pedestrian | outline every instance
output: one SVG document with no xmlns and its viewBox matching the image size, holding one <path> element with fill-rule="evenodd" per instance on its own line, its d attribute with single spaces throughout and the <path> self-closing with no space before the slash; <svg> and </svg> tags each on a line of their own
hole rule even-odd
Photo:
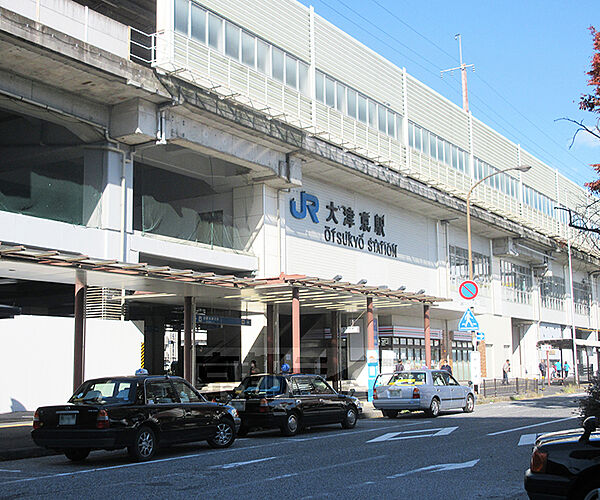
<svg viewBox="0 0 600 500">
<path fill-rule="evenodd" d="M 448 363 L 446 359 L 444 359 L 440 364 L 440 369 L 443 370 L 447 371 L 448 373 L 452 375 L 452 369 L 450 365 Z"/>
<path fill-rule="evenodd" d="M 560 361 L 557 361 L 555 365 L 555 366 L 557 377 L 562 377 L 562 367 Z"/>
<path fill-rule="evenodd" d="M 250 365 L 250 372 L 249 370 L 250 375 L 254 375 L 258 373 L 258 370 L 256 360 L 251 360 Z"/>
<path fill-rule="evenodd" d="M 566 379 L 570 370 L 570 366 L 569 366 L 568 362 L 565 361 L 563 368 L 564 372 L 564 378 Z"/>
<path fill-rule="evenodd" d="M 507 385 L 509 382 L 509 375 L 508 375 L 510 371 L 510 361 L 507 359 L 502 368 L 503 374 L 502 386 L 503 385 Z"/>
<path fill-rule="evenodd" d="M 288 364 L 284 362 L 281 367 L 281 371 L 282 375 L 286 375 L 290 373 L 290 368 Z"/>
<path fill-rule="evenodd" d="M 403 360 L 399 359 L 398 362 L 395 367 L 395 371 L 398 372 L 403 372 L 405 369 Z"/>
<path fill-rule="evenodd" d="M 542 382 L 544 382 L 546 374 L 546 366 L 544 361 L 542 359 L 539 364 L 539 369 L 541 374 Z"/>
</svg>

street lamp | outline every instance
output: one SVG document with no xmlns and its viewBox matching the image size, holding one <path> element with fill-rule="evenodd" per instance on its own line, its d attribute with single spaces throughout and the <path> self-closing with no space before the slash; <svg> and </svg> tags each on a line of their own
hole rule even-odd
<svg viewBox="0 0 600 500">
<path fill-rule="evenodd" d="M 499 174 L 514 170 L 517 170 L 522 172 L 526 172 L 530 170 L 532 166 L 522 165 L 514 167 L 510 167 L 502 170 L 496 171 L 482 178 L 471 187 L 466 197 L 467 227 L 468 260 L 469 280 L 473 281 L 473 266 L 472 255 L 471 232 L 470 207 L 470 197 L 474 189 L 480 184 L 491 177 Z"/>
</svg>

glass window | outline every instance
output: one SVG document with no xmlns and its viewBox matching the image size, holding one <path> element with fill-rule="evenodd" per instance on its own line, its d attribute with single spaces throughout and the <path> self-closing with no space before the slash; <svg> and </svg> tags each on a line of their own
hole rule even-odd
<svg viewBox="0 0 600 500">
<path fill-rule="evenodd" d="M 452 160 L 452 167 L 456 168 L 457 169 L 459 168 L 458 155 L 458 149 L 456 146 L 452 146 L 451 148 Z"/>
<path fill-rule="evenodd" d="M 422 129 L 419 127 L 414 127 L 414 146 L 417 150 L 421 151 L 422 149 Z"/>
<path fill-rule="evenodd" d="M 204 398 L 202 397 L 189 385 L 180 380 L 174 380 L 173 383 L 176 392 L 178 393 L 180 401 L 183 403 L 194 403 L 205 402 Z"/>
<path fill-rule="evenodd" d="M 72 403 L 85 402 L 92 402 L 102 404 L 134 400 L 135 391 L 131 389 L 135 386 L 135 382 L 123 380 L 106 379 L 93 382 L 86 382 L 68 401 Z"/>
<path fill-rule="evenodd" d="M 324 76 L 321 72 L 316 72 L 315 77 L 315 94 L 316 100 L 323 103 L 325 99 L 324 98 Z"/>
<path fill-rule="evenodd" d="M 331 107 L 334 107 L 335 103 L 335 84 L 334 80 L 331 79 L 326 77 L 325 80 L 325 92 L 326 104 Z"/>
<path fill-rule="evenodd" d="M 217 50 L 222 51 L 223 49 L 223 32 L 222 27 L 223 21 L 218 17 L 210 13 L 208 15 L 208 39 L 209 45 Z"/>
<path fill-rule="evenodd" d="M 444 153 L 445 157 L 444 160 L 447 165 L 451 165 L 451 146 L 449 142 L 444 141 Z"/>
<path fill-rule="evenodd" d="M 235 59 L 239 59 L 240 45 L 240 29 L 237 27 L 229 23 L 225 23 L 225 54 Z"/>
<path fill-rule="evenodd" d="M 294 395 L 309 395 L 313 392 L 314 388 L 309 377 L 292 377 L 292 384 Z"/>
<path fill-rule="evenodd" d="M 345 86 L 341 84 L 339 83 L 340 82 L 336 83 L 336 109 L 343 113 L 345 112 L 346 90 Z"/>
<path fill-rule="evenodd" d="M 465 157 L 466 153 L 464 151 L 460 151 L 460 149 L 458 153 L 459 163 L 459 170 L 462 170 L 460 171 L 465 172 Z"/>
<path fill-rule="evenodd" d="M 441 372 L 433 372 L 432 375 L 433 381 L 433 385 L 436 386 L 442 386 L 447 385 L 447 379 L 443 376 Z"/>
<path fill-rule="evenodd" d="M 357 95 L 356 91 L 351 89 L 347 89 L 347 113 L 349 117 L 356 118 L 357 116 L 357 102 L 356 104 Z"/>
<path fill-rule="evenodd" d="M 389 385 L 422 385 L 426 383 L 426 372 L 398 372 L 393 375 L 388 384 Z"/>
<path fill-rule="evenodd" d="M 284 83 L 284 52 L 279 49 L 275 47 L 271 47 L 271 51 L 272 57 L 271 56 L 272 66 L 272 77 Z"/>
<path fill-rule="evenodd" d="M 308 76 L 309 70 L 309 66 L 301 61 L 298 61 L 298 90 L 305 95 L 309 96 L 309 88 L 308 84 L 309 80 Z"/>
<path fill-rule="evenodd" d="M 187 35 L 188 33 L 188 12 L 189 4 L 188 0 L 175 0 L 175 4 L 174 8 L 175 12 L 175 31 Z"/>
<path fill-rule="evenodd" d="M 202 43 L 206 43 L 206 11 L 198 6 L 194 2 L 191 5 L 191 37 L 196 40 Z"/>
<path fill-rule="evenodd" d="M 444 162 L 444 141 L 438 138 L 437 141 L 437 160 L 441 162 Z"/>
<path fill-rule="evenodd" d="M 270 46 L 261 40 L 257 39 L 257 70 L 269 76 L 270 72 L 270 66 L 269 64 L 270 58 L 269 56 Z"/>
<path fill-rule="evenodd" d="M 286 84 L 293 88 L 297 88 L 298 85 L 297 80 L 297 60 L 294 58 L 286 54 L 285 59 Z"/>
<path fill-rule="evenodd" d="M 359 94 L 358 97 L 358 118 L 360 122 L 366 123 L 367 121 L 367 98 Z"/>
<path fill-rule="evenodd" d="M 159 381 L 155 380 L 146 382 L 146 396 L 147 404 L 166 404 L 180 402 L 169 380 L 165 380 Z"/>
<path fill-rule="evenodd" d="M 434 134 L 430 134 L 430 155 L 435 159 L 437 159 L 437 138 Z"/>
<path fill-rule="evenodd" d="M 430 153 L 430 148 L 429 150 L 430 144 L 430 132 L 424 129 L 422 131 L 422 145 L 423 149 L 421 150 L 427 155 L 431 154 Z"/>
<path fill-rule="evenodd" d="M 395 129 L 396 131 L 395 122 L 395 115 L 392 111 L 388 110 L 387 111 L 387 132 L 389 136 L 393 137 L 397 136 L 396 135 Z"/>
<path fill-rule="evenodd" d="M 379 105 L 378 106 L 378 127 L 381 132 L 386 133 L 387 131 L 387 115 L 386 110 L 383 106 Z"/>
<path fill-rule="evenodd" d="M 253 68 L 255 67 L 255 43 L 256 39 L 252 36 L 247 33 L 242 32 L 241 38 L 242 46 L 242 62 L 247 65 Z"/>
<path fill-rule="evenodd" d="M 286 388 L 285 380 L 281 377 L 272 375 L 266 375 L 264 376 L 250 376 L 245 378 L 240 385 L 235 390 L 236 395 L 242 393 L 248 394 L 256 394 L 275 395 L 284 393 Z"/>
<path fill-rule="evenodd" d="M 369 101 L 369 126 L 374 127 L 376 127 L 377 119 L 377 105 L 374 101 Z"/>
<path fill-rule="evenodd" d="M 411 147 L 415 147 L 415 142 L 414 137 L 415 127 L 412 122 L 409 122 L 408 132 L 409 142 L 409 146 Z"/>
<path fill-rule="evenodd" d="M 314 378 L 312 381 L 314 388 L 314 393 L 319 394 L 333 394 L 334 392 L 328 384 L 323 380 L 319 378 Z"/>
</svg>

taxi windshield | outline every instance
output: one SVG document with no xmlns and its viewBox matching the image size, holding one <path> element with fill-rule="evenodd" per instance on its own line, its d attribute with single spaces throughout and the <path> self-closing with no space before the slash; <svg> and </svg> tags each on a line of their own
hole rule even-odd
<svg viewBox="0 0 600 500">
<path fill-rule="evenodd" d="M 422 385 L 426 383 L 426 372 L 398 372 L 393 375 L 388 384 L 389 385 Z"/>
<path fill-rule="evenodd" d="M 103 379 L 105 380 L 99 380 L 87 382 L 70 398 L 69 402 L 74 403 L 84 403 L 103 404 L 110 403 L 127 402 L 132 400 L 135 393 L 135 383 L 129 380 Z"/>
</svg>

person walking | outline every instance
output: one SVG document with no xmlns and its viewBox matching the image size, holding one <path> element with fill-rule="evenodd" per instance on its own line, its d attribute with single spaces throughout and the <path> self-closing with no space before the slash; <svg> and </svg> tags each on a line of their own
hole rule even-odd
<svg viewBox="0 0 600 500">
<path fill-rule="evenodd" d="M 541 373 L 542 382 L 543 384 L 546 376 L 546 366 L 544 360 L 540 361 L 539 366 L 540 373 Z"/>
<path fill-rule="evenodd" d="M 446 359 L 444 359 L 440 364 L 440 369 L 443 370 L 447 371 L 448 373 L 452 375 L 452 369 L 450 365 L 448 363 Z"/>
<path fill-rule="evenodd" d="M 507 359 L 502 368 L 503 372 L 503 376 L 502 385 L 506 385 L 510 382 L 509 381 L 510 363 L 511 362 Z"/>
<path fill-rule="evenodd" d="M 562 376 L 562 369 L 561 362 L 559 361 L 557 361 L 555 365 L 556 373 L 558 378 L 561 378 Z"/>
<path fill-rule="evenodd" d="M 256 360 L 251 360 L 250 365 L 249 375 L 254 375 L 258 373 L 258 370 Z"/>
<path fill-rule="evenodd" d="M 395 370 L 396 372 L 400 372 L 405 371 L 404 363 L 403 360 L 399 359 L 397 365 L 396 363 Z"/>
<path fill-rule="evenodd" d="M 568 378 L 568 374 L 570 370 L 570 367 L 567 361 L 565 361 L 563 366 L 564 376 L 565 379 Z"/>
</svg>

